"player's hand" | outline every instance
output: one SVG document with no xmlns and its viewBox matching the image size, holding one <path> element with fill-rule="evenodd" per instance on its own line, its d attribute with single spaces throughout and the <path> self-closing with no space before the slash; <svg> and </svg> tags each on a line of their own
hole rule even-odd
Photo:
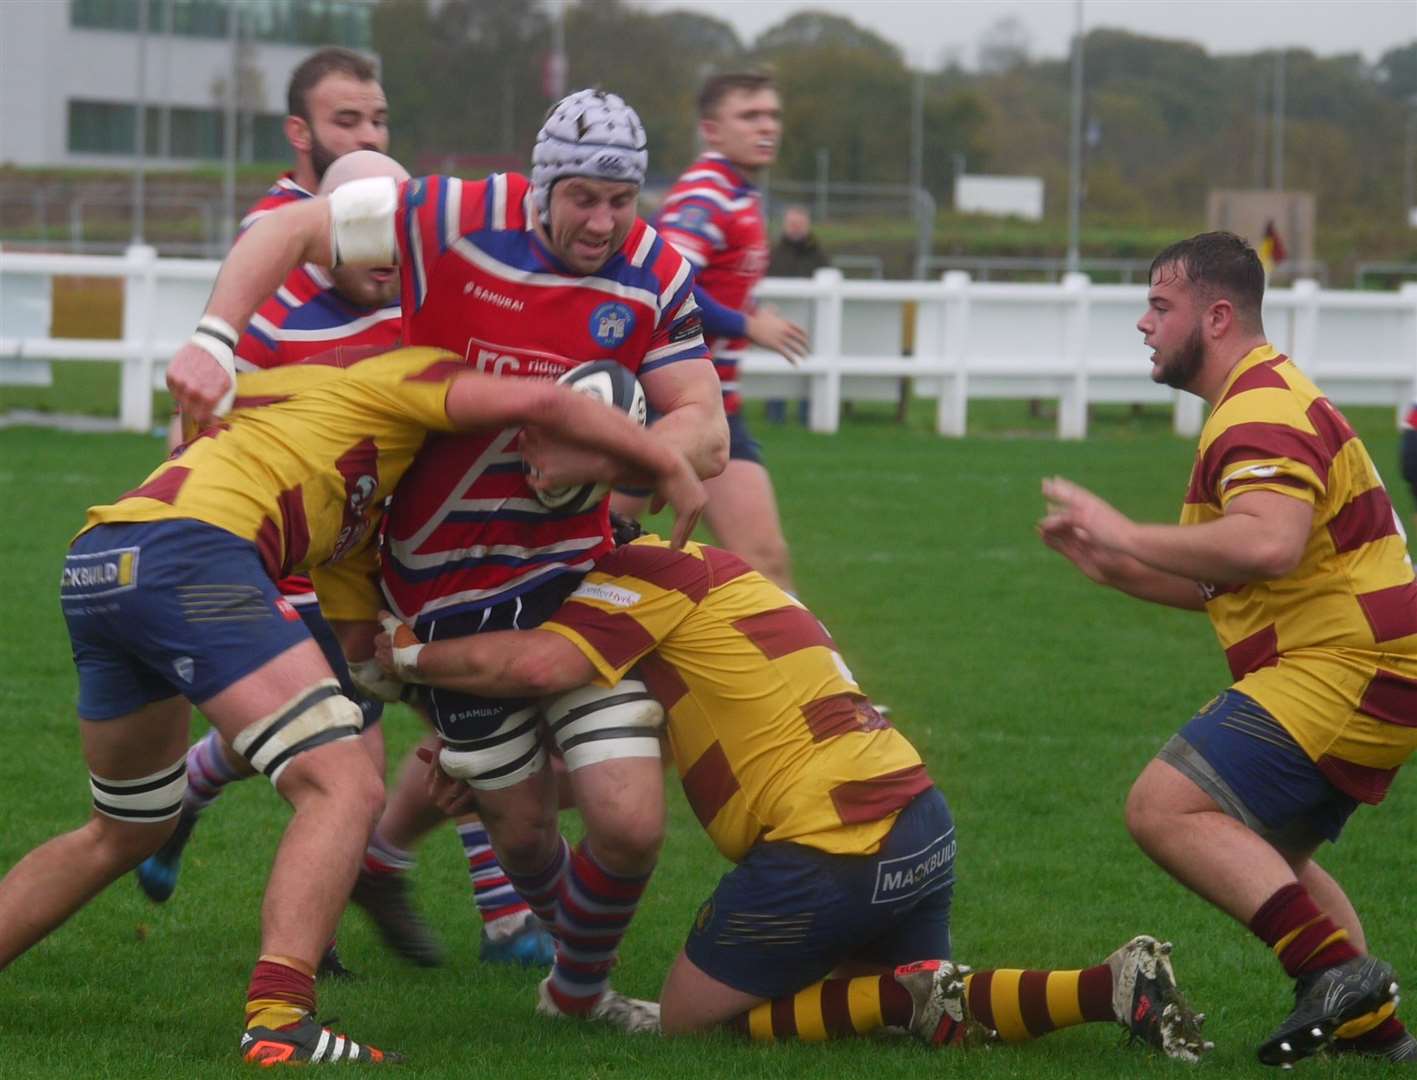
<svg viewBox="0 0 1417 1080">
<path fill-rule="evenodd" d="M 527 468 L 528 483 L 537 490 L 552 490 L 614 480 L 621 470 L 619 462 L 612 457 L 557 438 L 539 429 L 526 428 L 521 435 L 520 451 Z"/>
<path fill-rule="evenodd" d="M 1045 535 L 1070 531 L 1078 542 L 1107 551 L 1127 553 L 1135 526 L 1132 521 L 1098 496 L 1065 478 L 1055 476 L 1044 479 L 1041 490 L 1047 502 L 1047 513 L 1039 525 Z"/>
<path fill-rule="evenodd" d="M 390 703 L 400 700 L 404 684 L 396 677 L 387 673 L 378 660 L 377 655 L 361 661 L 351 661 L 348 665 L 352 683 L 362 696 Z"/>
<path fill-rule="evenodd" d="M 418 667 L 418 657 L 424 647 L 409 626 L 387 611 L 380 611 L 379 616 L 380 633 L 374 638 L 374 655 L 383 671 L 404 682 L 420 682 Z"/>
<path fill-rule="evenodd" d="M 777 352 L 795 366 L 808 355 L 809 341 L 805 329 L 782 316 L 776 308 L 769 304 L 750 312 L 745 319 L 748 337 L 759 346 Z"/>
<path fill-rule="evenodd" d="M 187 342 L 176 353 L 166 368 L 166 384 L 185 420 L 199 430 L 205 428 L 215 416 L 217 407 L 232 386 L 232 381 L 214 357 L 204 349 Z"/>
<path fill-rule="evenodd" d="M 439 741 L 435 737 L 422 742 L 414 753 L 427 764 L 426 788 L 431 802 L 449 817 L 457 817 L 478 812 L 478 807 L 475 790 L 465 782 L 449 775 L 442 767 L 438 753 Z"/>
<path fill-rule="evenodd" d="M 674 468 L 656 483 L 654 496 L 650 505 L 651 512 L 656 513 L 667 505 L 674 511 L 675 519 L 671 537 L 671 546 L 679 550 L 689 540 L 708 501 L 707 492 L 689 461 L 681 452 L 674 451 Z"/>
</svg>

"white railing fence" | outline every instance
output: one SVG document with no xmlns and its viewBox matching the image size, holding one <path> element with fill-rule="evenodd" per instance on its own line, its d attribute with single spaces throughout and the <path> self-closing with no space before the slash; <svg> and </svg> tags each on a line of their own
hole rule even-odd
<svg viewBox="0 0 1417 1080">
<path fill-rule="evenodd" d="M 962 271 L 949 271 L 938 282 L 847 281 L 838 269 L 822 269 L 811 279 L 767 279 L 757 294 L 809 328 L 813 353 L 797 368 L 775 355 L 750 349 L 742 363 L 742 391 L 749 397 L 806 398 L 812 430 L 836 431 L 843 401 L 897 400 L 907 379 L 910 392 L 936 402 L 936 429 L 943 435 L 964 435 L 970 401 L 993 398 L 1055 400 L 1060 438 L 1085 437 L 1089 404 L 1171 402 L 1177 432 L 1194 435 L 1204 418 L 1200 400 L 1150 382 L 1148 357 L 1134 324 L 1145 308 L 1145 285 L 1095 285 L 1083 274 L 1069 274 L 1056 284 L 979 283 Z M 153 425 L 151 390 L 161 386 L 166 361 L 189 335 L 205 304 L 218 265 L 215 261 L 158 258 L 152 248 L 138 247 L 119 257 L 0 253 L 0 384 L 47 385 L 51 359 L 121 363 L 120 426 L 146 431 Z M 1389 404 L 1397 417 L 1417 392 L 1417 282 L 1394 294 L 1329 290 L 1303 279 L 1266 295 L 1265 324 L 1272 342 L 1295 359 L 1338 404 Z M 124 282 L 123 337 L 109 342 L 52 337 L 52 279 L 71 275 L 121 278 Z"/>
</svg>

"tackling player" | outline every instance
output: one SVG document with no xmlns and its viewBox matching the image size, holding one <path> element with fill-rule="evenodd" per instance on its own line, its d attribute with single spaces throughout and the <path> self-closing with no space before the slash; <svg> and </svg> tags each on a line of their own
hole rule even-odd
<svg viewBox="0 0 1417 1080">
<path fill-rule="evenodd" d="M 1417 1043 L 1394 1015 L 1396 984 L 1391 966 L 1368 955 L 1359 917 L 1341 887 L 1313 858 L 1321 842 L 1335 841 L 1358 804 L 1380 802 L 1417 743 L 1417 586 L 1400 522 L 1363 444 L 1333 404 L 1265 336 L 1260 315 L 1266 275 L 1254 249 L 1234 234 L 1213 231 L 1173 244 L 1152 261 L 1147 310 L 1137 324 L 1152 352 L 1152 379 L 1203 397 L 1210 406 L 1178 525 L 1136 524 L 1094 494 L 1059 477 L 1042 483 L 1049 506 L 1041 537 L 1092 579 L 1145 600 L 1208 613 L 1236 682 L 1201 709 L 1143 770 L 1127 799 L 1127 825 L 1141 848 L 1173 877 L 1246 926 L 1270 947 L 1296 985 L 1296 1007 L 1258 1048 L 1262 1063 L 1287 1066 L 1326 1047 L 1394 1061 L 1417 1062 Z"/>
<path fill-rule="evenodd" d="M 9 963 L 165 841 L 182 806 L 191 703 L 295 808 L 274 860 L 262 912 L 262 953 L 249 982 L 241 1053 L 250 1061 L 388 1061 L 391 1055 L 331 1033 L 315 1020 L 314 971 L 349 891 L 383 794 L 368 752 L 355 741 L 364 718 L 344 694 L 303 623 L 273 583 L 293 570 L 310 569 L 322 607 L 353 657 L 370 655 L 379 596 L 373 582 L 376 531 L 385 500 L 434 431 L 530 424 L 653 475 L 679 514 L 686 538 L 705 497 L 685 459 L 618 412 L 560 386 L 482 377 L 445 352 L 413 348 L 362 360 L 347 369 L 311 364 L 242 376 L 231 389 L 239 407 L 112 505 L 93 507 L 64 564 L 60 592 L 79 677 L 80 734 L 91 777 L 94 811 L 87 823 L 32 850 L 0 882 L 0 968 Z M 200 347 L 232 371 L 227 328 L 208 318 L 196 334 Z M 550 468 L 547 483 L 566 481 Z"/>
<path fill-rule="evenodd" d="M 696 295 L 703 313 L 704 327 L 721 383 L 730 432 L 730 460 L 722 473 L 708 481 L 710 503 L 705 520 L 722 546 L 738 554 L 782 588 L 793 591 L 789 554 L 770 477 L 762 462 L 761 449 L 745 425 L 738 388 L 739 355 L 749 342 L 779 352 L 794 364 L 807 353 L 806 332 L 768 306 L 757 307 L 750 294 L 767 271 L 769 253 L 760 192 L 753 180 L 775 161 L 781 136 L 781 101 L 771 77 L 755 73 L 727 73 L 709 77 L 698 96 L 699 134 L 706 151 L 676 182 L 665 199 L 658 223 L 662 235 L 696 267 Z"/>
<path fill-rule="evenodd" d="M 825 628 L 808 610 L 728 551 L 690 543 L 680 552 L 656 537 L 644 537 L 606 554 L 562 606 L 537 628 L 421 644 L 387 613 L 375 654 L 399 678 L 488 695 L 562 695 L 547 709 L 551 723 L 568 722 L 583 686 L 618 687 L 633 668 L 667 713 L 667 736 L 689 805 L 721 853 L 736 864 L 701 908 L 664 985 L 661 1003 L 663 1032 L 677 1035 L 727 1025 L 756 1039 L 820 1039 L 904 1027 L 933 1045 L 960 1039 L 971 1017 L 1013 1042 L 1090 1020 L 1115 1023 L 1172 1056 L 1194 1060 L 1204 1049 L 1197 1020 L 1176 991 L 1167 946 L 1140 936 L 1091 969 L 975 972 L 951 962 L 950 919 L 956 840 L 950 811 L 911 744 L 883 718 L 858 686 Z M 432 776 L 445 795 L 455 786 L 436 768 Z M 831 976 L 842 967 L 873 972 L 853 978 Z M 439 762 L 456 766 L 457 751 L 445 748 Z"/>
<path fill-rule="evenodd" d="M 706 476 L 722 469 L 728 444 L 721 393 L 704 345 L 687 262 L 635 213 L 647 161 L 643 129 L 635 112 L 614 94 L 587 90 L 570 95 L 552 108 L 534 149 L 532 177 L 498 174 L 476 184 L 442 176 L 356 189 L 295 205 L 257 225 L 231 253 L 208 310 L 241 326 L 266 288 L 301 260 L 380 264 L 392 258 L 401 266 L 405 340 L 450 348 L 475 367 L 502 377 L 550 379 L 589 359 L 614 359 L 636 373 L 661 419 L 652 430 Z M 519 894 L 554 895 L 556 936 L 563 942 L 581 933 L 587 909 L 573 898 L 613 891 L 614 919 L 599 918 L 596 949 L 558 952 L 551 989 L 560 1010 L 639 1030 L 657 1025 L 656 1011 L 610 990 L 607 976 L 662 844 L 664 809 L 657 740 L 643 736 L 645 713 L 614 698 L 587 710 L 585 722 L 597 752 L 575 755 L 569 779 L 590 840 L 572 856 L 556 825 L 556 792 L 534 703 L 483 699 L 434 690 L 430 713 L 444 739 L 463 748 L 466 777 L 478 792 L 494 847 Z M 522 466 L 603 474 L 603 465 L 544 438 L 523 441 L 521 455 L 510 432 L 445 441 L 406 476 L 391 509 L 382 572 L 386 597 L 428 639 L 534 624 L 555 608 L 611 543 L 605 506 L 570 514 L 550 512 L 531 495 Z M 168 366 L 169 385 L 185 408 L 205 413 L 226 388 L 227 380 L 202 353 L 188 349 Z M 552 732 L 562 750 L 574 732 Z"/>
</svg>

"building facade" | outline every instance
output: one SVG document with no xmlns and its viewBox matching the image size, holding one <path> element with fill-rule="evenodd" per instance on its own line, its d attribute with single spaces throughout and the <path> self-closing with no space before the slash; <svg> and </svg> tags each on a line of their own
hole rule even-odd
<svg viewBox="0 0 1417 1080">
<path fill-rule="evenodd" d="M 369 52 L 373 0 L 3 0 L 0 4 L 0 165 L 122 168 L 135 160 L 141 101 L 147 162 L 183 166 L 224 158 L 229 85 L 237 86 L 237 152 L 240 160 L 284 161 L 289 153 L 280 127 L 286 111 L 285 92 L 292 71 L 314 48 L 334 44 Z"/>
</svg>

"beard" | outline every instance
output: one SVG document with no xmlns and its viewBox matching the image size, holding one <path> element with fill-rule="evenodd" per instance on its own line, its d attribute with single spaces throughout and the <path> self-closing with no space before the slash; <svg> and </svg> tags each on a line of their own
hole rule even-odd
<svg viewBox="0 0 1417 1080">
<path fill-rule="evenodd" d="M 318 140 L 313 124 L 310 124 L 310 138 L 311 144 L 310 155 L 312 168 L 317 181 L 322 180 L 327 170 L 338 156 L 332 152 Z"/>
<path fill-rule="evenodd" d="M 1153 381 L 1164 384 L 1174 389 L 1184 390 L 1193 382 L 1200 371 L 1205 359 L 1205 345 L 1201 328 L 1197 325 L 1184 342 L 1170 356 L 1154 358 L 1158 369 L 1152 375 Z"/>
</svg>

